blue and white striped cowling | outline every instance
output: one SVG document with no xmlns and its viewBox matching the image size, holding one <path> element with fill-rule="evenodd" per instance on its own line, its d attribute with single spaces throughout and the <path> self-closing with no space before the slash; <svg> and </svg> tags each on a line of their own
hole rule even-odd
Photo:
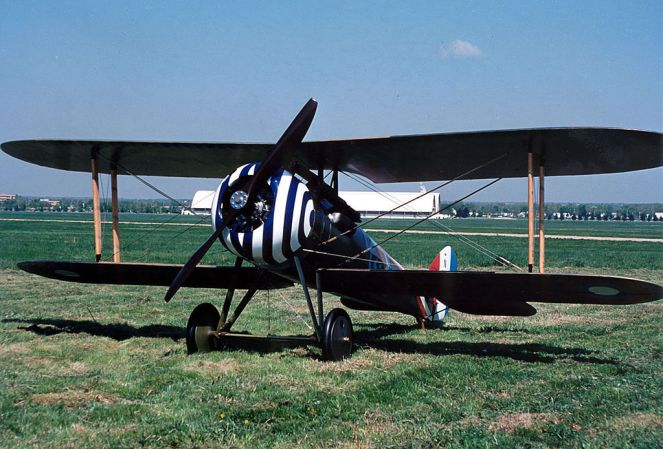
<svg viewBox="0 0 663 449">
<path fill-rule="evenodd" d="M 244 233 L 230 228 L 223 229 L 221 241 L 227 249 L 236 255 L 260 265 L 277 265 L 288 261 L 304 244 L 311 232 L 315 212 L 313 199 L 306 186 L 285 169 L 279 169 L 268 180 L 274 199 L 270 213 L 265 218 L 263 224 Z M 213 202 L 212 224 L 215 230 L 222 225 L 224 195 L 227 189 L 242 177 L 253 175 L 260 164 L 252 163 L 240 167 L 222 181 L 216 192 Z"/>
</svg>

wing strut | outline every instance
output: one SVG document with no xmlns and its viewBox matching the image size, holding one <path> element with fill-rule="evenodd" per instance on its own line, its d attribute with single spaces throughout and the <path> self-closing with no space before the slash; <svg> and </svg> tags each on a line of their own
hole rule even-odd
<svg viewBox="0 0 663 449">
<path fill-rule="evenodd" d="M 112 215 L 112 225 L 113 247 L 113 263 L 121 263 L 120 248 L 119 221 L 118 193 L 117 176 L 117 168 L 114 164 L 110 170 L 111 184 L 111 193 Z"/>
<path fill-rule="evenodd" d="M 101 211 L 99 181 L 99 165 L 97 157 L 97 151 L 93 148 L 91 152 L 91 167 L 92 187 L 93 209 L 94 234 L 95 248 L 95 261 L 100 263 L 102 256 L 102 251 L 103 245 L 102 234 Z M 112 164 L 110 169 L 111 187 L 112 221 L 113 255 L 113 263 L 121 263 L 120 250 L 119 221 L 119 206 L 117 176 L 117 168 L 115 164 Z"/>
<path fill-rule="evenodd" d="M 303 289 L 312 322 L 314 326 L 315 331 L 318 341 L 322 341 L 322 332 L 321 327 L 322 323 L 318 323 L 318 322 L 312 301 L 309 292 L 304 273 L 301 261 L 299 256 L 295 255 L 294 260 L 300 282 Z M 318 298 L 318 304 L 319 312 L 321 312 L 321 295 Z"/>
<path fill-rule="evenodd" d="M 527 198 L 528 200 L 528 272 L 533 272 L 535 254 L 534 256 L 535 222 L 534 195 L 534 165 L 535 161 L 534 146 L 530 141 L 527 157 L 528 176 L 527 174 L 528 186 Z M 544 189 L 545 168 L 544 159 L 544 149 L 542 146 L 536 154 L 539 165 L 539 187 L 538 212 L 539 228 L 538 232 L 539 244 L 539 273 L 545 273 L 545 237 L 544 228 L 545 212 Z"/>
<path fill-rule="evenodd" d="M 535 217 L 534 212 L 534 203 L 533 198 L 534 194 L 533 179 L 533 153 L 530 145 L 527 158 L 528 172 L 527 178 L 528 182 L 527 201 L 528 199 L 528 272 L 533 272 L 534 256 L 534 221 Z"/>
<path fill-rule="evenodd" d="M 541 159 L 539 169 L 539 273 L 545 273 L 545 236 L 544 227 L 545 213 L 544 204 L 545 206 L 544 197 L 544 171 L 545 173 L 543 157 Z"/>
<path fill-rule="evenodd" d="M 236 286 L 236 276 L 233 276 L 230 282 L 230 286 L 227 291 L 222 310 L 220 318 L 220 323 L 225 324 L 227 318 L 234 294 Z M 243 259 L 237 256 L 234 266 L 236 270 L 240 269 L 243 263 Z"/>
<path fill-rule="evenodd" d="M 98 165 L 97 162 L 96 152 L 93 148 L 91 156 L 92 191 L 93 203 L 94 234 L 95 244 L 95 259 L 97 263 L 101 260 L 102 252 L 101 218 L 100 204 L 99 183 Z"/>
</svg>

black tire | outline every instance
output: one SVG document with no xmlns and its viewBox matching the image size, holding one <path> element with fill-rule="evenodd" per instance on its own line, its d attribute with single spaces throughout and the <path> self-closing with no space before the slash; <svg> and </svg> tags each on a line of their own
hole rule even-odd
<svg viewBox="0 0 663 449">
<path fill-rule="evenodd" d="M 216 307 L 209 303 L 204 303 L 197 306 L 192 312 L 187 323 L 186 335 L 187 353 L 192 354 L 198 352 L 208 352 L 216 348 L 216 338 L 211 334 L 216 331 L 220 319 L 220 315 Z"/>
<path fill-rule="evenodd" d="M 337 308 L 330 311 L 326 317 L 322 329 L 322 354 L 324 360 L 333 361 L 338 361 L 351 357 L 353 346 L 353 331 L 351 319 L 343 309 Z"/>
</svg>

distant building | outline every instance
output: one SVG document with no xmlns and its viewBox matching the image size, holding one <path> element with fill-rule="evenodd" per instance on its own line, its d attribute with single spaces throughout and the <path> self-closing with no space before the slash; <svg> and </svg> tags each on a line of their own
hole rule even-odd
<svg viewBox="0 0 663 449">
<path fill-rule="evenodd" d="M 182 215 L 211 215 L 211 211 L 213 199 L 215 194 L 215 191 L 200 190 L 195 193 L 189 208 L 182 208 Z"/>
<path fill-rule="evenodd" d="M 416 218 L 425 217 L 434 214 L 440 210 L 440 197 L 439 193 L 430 193 L 422 196 L 422 192 L 382 192 L 360 191 L 343 191 L 338 194 L 343 199 L 364 218 L 372 218 L 378 215 L 384 215 L 385 218 Z M 406 205 L 398 207 L 406 203 Z"/>
<path fill-rule="evenodd" d="M 40 203 L 43 203 L 50 207 L 57 207 L 61 204 L 60 200 L 52 200 L 45 198 L 39 199 Z"/>
<path fill-rule="evenodd" d="M 387 218 L 415 218 L 428 216 L 440 211 L 440 198 L 439 193 L 430 193 L 418 198 L 424 192 L 381 192 L 347 191 L 338 193 L 351 207 L 360 213 L 363 218 L 371 218 L 383 214 Z M 191 207 L 182 210 L 183 215 L 210 215 L 215 191 L 197 191 L 192 199 Z M 410 202 L 401 208 L 397 206 Z"/>
<path fill-rule="evenodd" d="M 16 200 L 17 196 L 16 194 L 8 194 L 0 193 L 0 202 L 11 201 Z"/>
</svg>

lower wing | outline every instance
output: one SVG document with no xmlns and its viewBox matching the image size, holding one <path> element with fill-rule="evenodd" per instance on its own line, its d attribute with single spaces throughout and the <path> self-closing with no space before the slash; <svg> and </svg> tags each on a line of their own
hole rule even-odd
<svg viewBox="0 0 663 449">
<path fill-rule="evenodd" d="M 181 265 L 167 264 L 109 263 L 96 263 L 61 261 L 39 260 L 18 263 L 19 268 L 27 272 L 54 279 L 84 283 L 138 285 L 169 286 L 181 268 Z M 257 288 L 262 290 L 282 288 L 293 286 L 292 282 L 267 271 L 252 267 L 242 267 L 238 269 L 234 267 L 198 266 L 182 286 L 188 287 L 209 288 L 231 288 L 242 289 Z"/>
<path fill-rule="evenodd" d="M 614 305 L 632 304 L 653 301 L 663 298 L 663 287 L 653 283 L 629 278 L 585 275 L 509 273 L 477 272 L 443 272 L 416 270 L 381 271 L 342 269 L 325 269 L 319 271 L 323 289 L 342 296 L 357 298 L 379 298 L 382 304 L 391 300 L 402 301 L 404 296 L 416 296 L 435 297 L 448 306 L 462 312 L 481 315 L 532 316 L 537 310 L 527 302 L 539 302 Z"/>
</svg>

